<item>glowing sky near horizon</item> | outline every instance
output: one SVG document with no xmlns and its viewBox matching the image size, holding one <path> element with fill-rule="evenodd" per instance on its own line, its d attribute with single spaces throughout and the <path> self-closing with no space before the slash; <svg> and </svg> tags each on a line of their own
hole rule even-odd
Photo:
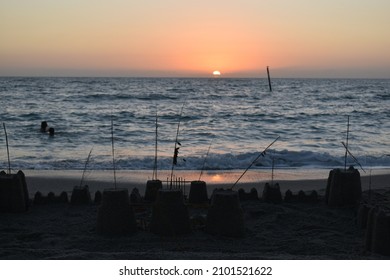
<svg viewBox="0 0 390 280">
<path fill-rule="evenodd" d="M 267 64 L 275 77 L 357 77 L 390 78 L 390 19 L 388 15 L 390 8 L 390 0 L 357 1 L 353 0 L 238 0 L 193 0 L 189 1 L 173 0 L 146 0 L 140 1 L 118 0 L 72 0 L 62 1 L 40 0 L 0 0 L 0 75 L 91 76 L 210 76 L 217 68 L 224 76 L 251 77 L 264 77 Z"/>
</svg>

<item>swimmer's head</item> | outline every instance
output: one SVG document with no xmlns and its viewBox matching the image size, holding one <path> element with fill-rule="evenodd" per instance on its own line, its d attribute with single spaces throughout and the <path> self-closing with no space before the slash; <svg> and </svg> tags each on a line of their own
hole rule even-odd
<svg viewBox="0 0 390 280">
<path fill-rule="evenodd" d="M 41 131 L 46 131 L 46 130 L 48 126 L 47 122 L 46 121 L 42 121 L 41 124 Z"/>
</svg>

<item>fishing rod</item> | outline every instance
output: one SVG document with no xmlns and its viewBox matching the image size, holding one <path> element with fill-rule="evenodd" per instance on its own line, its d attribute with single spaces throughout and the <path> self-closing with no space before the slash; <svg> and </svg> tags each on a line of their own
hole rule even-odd
<svg viewBox="0 0 390 280">
<path fill-rule="evenodd" d="M 209 154 L 210 149 L 212 144 L 213 139 L 212 139 L 208 148 L 203 164 L 200 175 L 198 181 L 200 181 L 201 177 L 202 177 L 203 173 L 207 158 Z"/>
<path fill-rule="evenodd" d="M 180 129 L 181 120 L 185 104 L 185 101 L 184 101 L 180 112 L 178 124 L 177 128 L 176 137 L 175 141 L 173 158 L 172 165 L 170 180 L 170 188 L 172 188 L 173 180 L 173 175 L 174 167 L 177 163 L 177 161 L 179 150 L 180 147 L 177 147 L 178 145 L 181 146 L 181 144 L 178 140 Z"/>
<path fill-rule="evenodd" d="M 275 163 L 275 159 L 276 158 L 272 157 L 272 166 L 271 170 L 272 168 L 271 179 L 271 185 L 273 185 L 274 179 L 274 173 Z"/>
<path fill-rule="evenodd" d="M 9 150 L 8 137 L 5 124 L 3 121 L 3 126 L 5 134 L 6 146 L 7 150 L 8 164 L 8 174 L 11 174 L 11 168 L 10 159 Z"/>
<path fill-rule="evenodd" d="M 344 168 L 346 171 L 347 161 L 348 147 L 349 135 L 350 119 L 349 115 L 348 117 L 347 126 L 346 144 L 343 143 L 344 147 L 346 148 L 345 155 L 345 163 Z"/>
<path fill-rule="evenodd" d="M 346 153 L 348 153 L 359 166 L 362 170 L 365 174 L 366 172 L 362 166 L 356 158 L 349 150 L 347 146 L 344 142 L 341 142 L 345 149 L 346 149 Z"/>
<path fill-rule="evenodd" d="M 93 148 L 94 147 L 92 147 L 87 157 L 84 167 L 80 183 L 80 187 L 82 186 L 85 176 L 85 171 L 86 173 L 87 166 L 90 160 Z"/>
<path fill-rule="evenodd" d="M 153 174 L 152 178 L 153 180 L 157 180 L 158 176 L 157 175 L 157 164 L 158 146 L 158 113 L 157 106 L 156 104 L 156 108 L 155 125 L 155 154 L 154 161 Z"/>
<path fill-rule="evenodd" d="M 280 137 L 279 135 L 275 140 L 264 149 L 252 162 L 241 175 L 237 180 L 232 186 L 230 189 L 231 191 L 239 181 L 251 167 L 261 156 L 265 157 L 265 153 Z"/>
<path fill-rule="evenodd" d="M 115 190 L 117 186 L 116 179 L 116 173 L 115 158 L 114 141 L 114 130 L 113 117 L 111 114 L 111 134 L 112 150 L 113 165 L 114 177 L 114 186 Z"/>
</svg>

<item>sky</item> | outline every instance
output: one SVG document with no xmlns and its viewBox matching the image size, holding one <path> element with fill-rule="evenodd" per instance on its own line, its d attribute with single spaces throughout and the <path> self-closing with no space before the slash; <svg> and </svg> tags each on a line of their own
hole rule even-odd
<svg viewBox="0 0 390 280">
<path fill-rule="evenodd" d="M 269 66 L 273 77 L 328 78 L 390 78 L 390 0 L 185 0 L 68 0 L 64 1 L 42 0 L 0 0 L 0 76 L 115 76 L 138 77 L 209 77 L 216 69 L 225 77 L 266 77 L 266 66 Z"/>
</svg>

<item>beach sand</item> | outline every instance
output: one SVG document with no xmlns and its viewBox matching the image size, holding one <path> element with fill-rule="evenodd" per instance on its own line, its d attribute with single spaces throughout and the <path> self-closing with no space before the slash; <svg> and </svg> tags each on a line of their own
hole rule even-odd
<svg viewBox="0 0 390 280">
<path fill-rule="evenodd" d="M 0 259 L 176 259 L 388 259 L 388 257 L 364 251 L 364 230 L 358 228 L 356 221 L 356 208 L 352 207 L 331 208 L 326 205 L 324 199 L 328 170 L 299 172 L 298 171 L 279 171 L 277 178 L 283 195 L 288 188 L 296 194 L 300 189 L 309 192 L 315 189 L 319 194 L 319 201 L 314 203 L 304 202 L 297 202 L 274 204 L 261 201 L 242 201 L 241 205 L 244 212 L 245 236 L 241 238 L 224 237 L 212 235 L 205 232 L 205 221 L 208 209 L 208 205 L 188 205 L 192 230 L 190 234 L 174 236 L 161 236 L 150 232 L 149 227 L 152 209 L 150 204 L 133 204 L 138 229 L 136 233 L 118 237 L 109 237 L 98 234 L 96 230 L 98 205 L 92 203 L 88 205 L 74 205 L 62 203 L 39 205 L 32 204 L 26 213 L 0 213 Z M 38 190 L 44 195 L 51 191 L 58 195 L 63 191 L 67 192 L 69 197 L 74 186 L 79 185 L 82 171 L 38 171 L 26 170 L 25 174 L 31 200 Z M 152 173 L 145 171 L 117 171 L 117 187 L 129 189 L 129 194 L 136 186 L 144 196 L 146 181 Z M 201 178 L 207 182 L 209 198 L 213 188 L 232 186 L 242 171 L 210 171 Z M 113 187 L 113 178 L 112 171 L 94 171 L 88 174 L 86 182 L 89 186 L 93 200 L 95 191 Z M 270 181 L 269 170 L 259 175 L 259 171 L 253 171 L 241 182 L 235 188 L 248 191 L 252 188 L 257 188 L 260 198 L 265 182 Z M 374 191 L 383 195 L 389 195 L 390 187 L 390 170 L 376 170 L 372 172 L 371 186 Z M 189 181 L 198 179 L 199 173 L 191 171 L 181 171 L 176 173 Z M 362 175 L 362 187 L 366 197 L 370 178 Z M 161 172 L 160 178 L 166 178 L 169 172 Z"/>
</svg>

